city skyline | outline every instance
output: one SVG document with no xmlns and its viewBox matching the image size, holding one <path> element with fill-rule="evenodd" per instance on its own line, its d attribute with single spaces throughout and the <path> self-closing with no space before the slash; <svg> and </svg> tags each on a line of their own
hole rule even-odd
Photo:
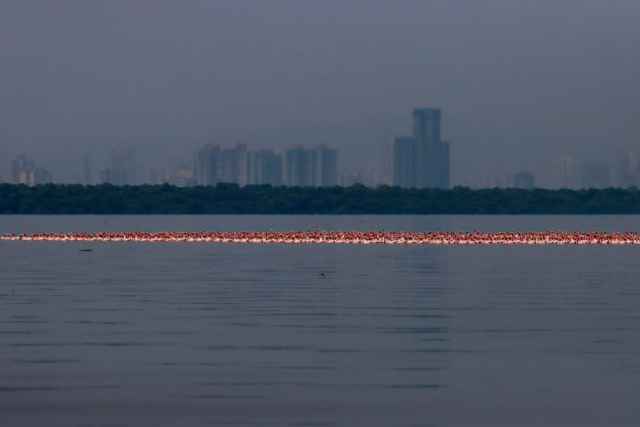
<svg viewBox="0 0 640 427">
<path fill-rule="evenodd" d="M 640 0 L 394 0 L 54 0 L 1 0 L 0 5 L 0 273 L 0 418 L 5 426 L 77 425 L 196 426 L 443 426 L 640 425 L 635 394 L 640 384 L 637 331 L 640 327 L 637 252 L 640 248 L 640 122 L 638 115 L 640 68 Z"/>
<path fill-rule="evenodd" d="M 635 91 L 640 62 L 635 52 L 639 39 L 640 4 L 625 0 L 614 4 L 569 0 L 560 3 L 538 2 L 519 6 L 508 0 L 497 0 L 490 6 L 467 0 L 440 5 L 409 0 L 400 8 L 386 2 L 339 2 L 331 0 L 312 5 L 268 5 L 255 0 L 174 3 L 137 0 L 130 2 L 58 1 L 53 5 L 6 0 L 0 7 L 0 61 L 4 76 L 0 84 L 0 176 L 9 180 L 11 159 L 24 152 L 49 169 L 58 182 L 76 182 L 83 177 L 77 166 L 89 151 L 96 166 L 102 164 L 110 146 L 134 146 L 149 169 L 166 167 L 167 159 L 190 161 L 191 152 L 206 142 L 247 143 L 258 149 L 327 143 L 339 148 L 347 182 L 356 174 L 375 184 L 390 180 L 392 170 L 386 163 L 394 137 L 407 133 L 411 125 L 406 110 L 416 106 L 436 106 L 446 112 L 443 122 L 457 166 L 451 170 L 451 185 L 488 186 L 523 169 L 533 173 L 541 187 L 562 186 L 561 159 L 568 156 L 585 161 L 614 161 L 614 150 L 635 151 L 640 143 Z"/>
<path fill-rule="evenodd" d="M 637 152 L 632 150 L 612 150 L 612 160 L 603 155 L 596 159 L 567 155 L 554 161 L 558 182 L 554 185 L 540 185 L 546 180 L 530 168 L 514 165 L 505 171 L 495 171 L 474 183 L 454 181 L 448 171 L 467 167 L 456 159 L 450 160 L 450 143 L 442 137 L 442 111 L 438 108 L 413 108 L 413 136 L 396 136 L 386 151 L 386 164 L 365 168 L 354 168 L 344 164 L 342 150 L 322 144 L 297 144 L 282 148 L 265 147 L 258 144 L 204 144 L 195 150 L 191 161 L 188 155 L 178 158 L 166 159 L 165 166 L 149 165 L 138 157 L 147 157 L 131 146 L 122 144 L 112 147 L 98 161 L 94 152 L 85 152 L 76 166 L 75 179 L 59 179 L 50 165 L 33 159 L 38 157 L 24 151 L 6 161 L 9 172 L 6 176 L 0 176 L 0 182 L 20 183 L 30 185 L 48 183 L 78 183 L 88 185 L 107 183 L 117 185 L 160 184 L 166 183 L 178 186 L 213 185 L 219 182 L 235 183 L 241 186 L 266 184 L 274 186 L 347 186 L 358 184 L 374 187 L 382 185 L 395 185 L 408 188 L 448 188 L 458 186 L 474 188 L 568 188 L 573 189 L 618 187 L 623 188 L 640 186 L 640 165 Z M 203 177 L 208 173 L 202 165 L 199 172 L 197 154 L 211 149 L 221 165 L 214 178 Z M 329 156 L 329 161 L 322 163 L 323 146 Z M 390 170 L 389 174 L 381 177 L 380 169 Z M 322 169 L 319 164 L 329 165 L 330 172 Z M 338 152 L 341 160 L 337 162 Z"/>
</svg>

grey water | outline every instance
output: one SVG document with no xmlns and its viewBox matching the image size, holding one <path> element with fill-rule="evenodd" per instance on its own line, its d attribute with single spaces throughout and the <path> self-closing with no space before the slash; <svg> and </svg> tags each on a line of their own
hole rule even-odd
<svg viewBox="0 0 640 427">
<path fill-rule="evenodd" d="M 0 242 L 0 426 L 171 426 L 176 425 L 295 426 L 640 425 L 637 391 L 640 386 L 640 247 L 401 247 L 397 246 L 174 244 Z M 282 216 L 58 216 L 0 216 L 0 233 L 83 231 L 308 230 L 531 230 L 639 231 L 640 218 L 595 216 L 576 217 Z"/>
</svg>

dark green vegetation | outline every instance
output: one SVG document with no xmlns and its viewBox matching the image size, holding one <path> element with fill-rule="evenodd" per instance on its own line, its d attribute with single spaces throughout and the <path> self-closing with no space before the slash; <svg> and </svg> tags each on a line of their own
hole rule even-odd
<svg viewBox="0 0 640 427">
<path fill-rule="evenodd" d="M 261 186 L 251 186 L 240 188 L 236 185 L 222 184 L 215 187 L 178 188 L 166 185 L 158 186 L 135 186 L 119 187 L 108 185 L 87 187 L 79 185 L 48 185 L 32 187 L 3 184 L 0 188 L 0 213 L 7 214 L 635 214 L 640 213 L 640 189 L 570 190 L 542 190 L 492 189 L 476 190 L 460 187 L 449 190 L 410 190 L 384 186 L 374 189 L 362 186 L 323 188 L 296 188 Z"/>
</svg>

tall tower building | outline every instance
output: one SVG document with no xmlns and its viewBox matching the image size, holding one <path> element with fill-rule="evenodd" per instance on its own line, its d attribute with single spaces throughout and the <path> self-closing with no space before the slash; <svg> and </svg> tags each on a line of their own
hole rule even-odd
<svg viewBox="0 0 640 427">
<path fill-rule="evenodd" d="M 18 184 L 23 184 L 31 186 L 35 185 L 35 168 L 36 170 L 35 162 L 25 155 L 21 154 L 14 159 L 12 163 L 12 173 L 13 183 Z"/>
<path fill-rule="evenodd" d="M 301 146 L 296 146 L 285 151 L 285 181 L 287 186 L 304 187 L 308 187 L 313 185 L 313 163 L 310 152 Z"/>
<path fill-rule="evenodd" d="M 337 170 L 338 160 L 338 154 L 337 150 L 322 145 L 311 149 L 306 149 L 300 146 L 294 147 L 285 151 L 285 181 L 287 186 L 312 187 L 326 187 L 338 185 L 338 174 Z"/>
<path fill-rule="evenodd" d="M 228 183 L 234 183 L 243 186 L 247 184 L 247 147 L 243 144 L 239 144 L 232 148 L 221 149 L 218 164 L 218 176 L 219 182 Z"/>
<path fill-rule="evenodd" d="M 617 187 L 626 188 L 639 185 L 640 171 L 638 158 L 634 152 L 627 151 L 623 151 L 616 153 L 614 166 L 612 170 L 612 184 Z"/>
<path fill-rule="evenodd" d="M 48 170 L 36 166 L 35 162 L 23 154 L 17 157 L 12 163 L 12 168 L 13 182 L 16 184 L 22 184 L 32 186 L 52 183 L 52 175 Z"/>
<path fill-rule="evenodd" d="M 579 187 L 577 172 L 577 164 L 576 160 L 572 157 L 565 157 L 561 159 L 561 168 L 562 188 L 569 189 L 575 189 Z"/>
<path fill-rule="evenodd" d="M 413 138 L 404 137 L 396 139 L 394 146 L 394 185 L 409 188 L 437 188 L 446 189 L 450 187 L 450 144 L 441 139 L 441 122 L 442 114 L 440 109 L 422 108 L 413 110 L 413 126 L 414 134 Z"/>
<path fill-rule="evenodd" d="M 512 185 L 513 188 L 530 190 L 536 188 L 535 177 L 531 172 L 527 171 L 520 171 L 513 176 L 513 180 Z"/>
<path fill-rule="evenodd" d="M 194 168 L 193 166 L 195 183 L 201 186 L 212 186 L 217 184 L 219 180 L 218 173 L 218 165 L 220 154 L 220 146 L 209 144 L 196 151 L 194 158 Z"/>
<path fill-rule="evenodd" d="M 394 174 L 393 183 L 396 186 L 404 188 L 412 188 L 416 187 L 416 152 L 417 146 L 416 139 L 412 137 L 399 137 L 395 139 L 393 155 L 394 162 L 393 169 Z"/>
<path fill-rule="evenodd" d="M 102 178 L 103 182 L 118 186 L 134 185 L 137 181 L 137 177 L 138 173 L 135 154 L 135 149 L 128 147 L 118 147 L 111 150 L 108 169 L 103 171 Z"/>
<path fill-rule="evenodd" d="M 249 184 L 249 152 L 245 144 L 239 144 L 232 148 L 222 148 L 217 145 L 213 145 L 209 144 L 201 148 L 195 153 L 193 170 L 195 183 L 198 185 L 209 186 L 217 185 L 219 183 L 231 183 L 243 186 Z"/>
<path fill-rule="evenodd" d="M 414 136 L 417 142 L 416 156 L 418 161 L 416 165 L 416 181 L 417 187 L 424 188 L 449 188 L 450 174 L 450 161 L 449 144 L 441 140 L 441 124 L 442 114 L 440 109 L 424 108 L 419 109 L 415 109 L 413 113 L 414 127 Z"/>
<path fill-rule="evenodd" d="M 338 174 L 337 169 L 338 157 L 337 150 L 328 147 L 322 144 L 313 151 L 316 153 L 315 158 L 316 166 L 314 169 L 315 174 L 314 181 L 314 186 L 325 187 L 332 187 L 338 185 Z"/>
<path fill-rule="evenodd" d="M 418 141 L 419 143 L 427 145 L 436 145 L 441 143 L 441 119 L 442 115 L 441 110 L 429 108 L 420 108 L 413 111 L 414 136 Z"/>
<path fill-rule="evenodd" d="M 607 163 L 600 161 L 591 161 L 583 164 L 581 170 L 581 181 L 582 188 L 589 189 L 599 189 L 611 187 L 611 169 Z"/>
<path fill-rule="evenodd" d="M 88 185 L 86 186 L 92 185 L 94 184 L 93 175 L 93 173 L 90 154 L 86 153 L 83 157 L 83 185 Z"/>
<path fill-rule="evenodd" d="M 282 157 L 271 150 L 261 150 L 254 152 L 249 152 L 247 156 L 248 185 L 265 185 L 280 186 L 283 184 L 282 163 Z"/>
</svg>

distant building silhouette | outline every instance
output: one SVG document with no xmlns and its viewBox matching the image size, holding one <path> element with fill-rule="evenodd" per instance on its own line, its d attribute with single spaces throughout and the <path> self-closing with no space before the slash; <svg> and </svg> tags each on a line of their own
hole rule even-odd
<svg viewBox="0 0 640 427">
<path fill-rule="evenodd" d="M 254 151 L 248 150 L 245 144 L 240 144 L 232 148 L 224 149 L 216 145 L 208 145 L 201 148 L 194 155 L 194 180 L 197 185 L 215 185 L 219 183 L 234 183 L 240 186 L 251 185 L 266 185 L 279 186 L 283 185 L 307 187 L 334 186 L 338 184 L 337 173 L 338 156 L 337 151 L 323 145 L 309 149 L 299 146 L 288 148 L 282 155 L 268 149 Z"/>
<path fill-rule="evenodd" d="M 119 186 L 132 185 L 137 184 L 137 179 L 138 173 L 134 149 L 127 147 L 119 147 L 111 150 L 109 158 L 109 166 L 100 172 L 100 182 Z"/>
<path fill-rule="evenodd" d="M 180 187 L 190 187 L 196 185 L 196 181 L 194 175 L 194 171 L 192 167 L 187 164 L 179 164 L 173 168 L 171 173 L 168 179 L 168 183 L 175 186 Z"/>
<path fill-rule="evenodd" d="M 338 174 L 337 170 L 338 158 L 337 151 L 322 145 L 311 149 L 300 146 L 293 147 L 285 151 L 284 159 L 285 163 L 284 167 L 285 171 L 285 182 L 287 186 L 308 187 L 319 187 L 334 186 L 338 184 Z"/>
<path fill-rule="evenodd" d="M 363 169 L 357 169 L 359 170 L 352 171 L 342 174 L 340 181 L 340 185 L 344 187 L 348 187 L 356 185 L 360 185 L 373 188 L 381 184 L 377 182 L 375 177 L 373 173 L 369 170 Z"/>
<path fill-rule="evenodd" d="M 528 190 L 533 189 L 536 187 L 535 181 L 535 176 L 531 173 L 527 171 L 520 171 L 513 176 L 513 188 L 524 189 Z"/>
<path fill-rule="evenodd" d="M 314 179 L 314 186 L 323 187 L 332 187 L 338 185 L 338 155 L 337 150 L 321 145 L 312 150 L 315 152 L 315 161 L 317 166 L 314 169 L 315 174 Z"/>
<path fill-rule="evenodd" d="M 34 179 L 35 185 L 38 185 L 49 184 L 53 182 L 52 174 L 46 169 L 39 167 L 35 169 L 34 175 Z"/>
<path fill-rule="evenodd" d="M 194 160 L 194 177 L 197 185 L 206 186 L 216 185 L 219 181 L 218 168 L 218 164 L 220 156 L 220 146 L 209 144 L 197 150 Z"/>
<path fill-rule="evenodd" d="M 394 145 L 394 185 L 407 188 L 440 188 L 445 189 L 450 187 L 450 146 L 448 142 L 441 140 L 441 110 L 428 108 L 414 109 L 413 116 L 414 137 L 404 137 L 396 138 Z"/>
<path fill-rule="evenodd" d="M 581 175 L 581 183 L 582 188 L 591 189 L 599 189 L 606 188 L 611 186 L 611 172 L 609 166 L 603 162 L 587 162 L 582 166 Z"/>
<path fill-rule="evenodd" d="M 394 185 L 405 188 L 413 188 L 418 186 L 416 177 L 417 169 L 417 142 L 415 138 L 411 137 L 399 137 L 395 139 L 393 156 L 394 158 L 394 165 L 393 169 L 394 173 L 394 177 L 393 181 Z"/>
<path fill-rule="evenodd" d="M 271 150 L 261 150 L 254 152 L 249 152 L 247 159 L 248 185 L 266 185 L 279 186 L 283 185 L 283 169 L 282 156 Z"/>
<path fill-rule="evenodd" d="M 199 149 L 196 153 L 194 159 L 194 180 L 197 185 L 212 186 L 221 183 L 234 183 L 242 186 L 248 184 L 248 153 L 246 145 L 239 144 L 232 148 L 222 148 L 218 145 L 209 144 Z"/>
<path fill-rule="evenodd" d="M 312 153 L 301 146 L 297 146 L 286 150 L 284 156 L 285 182 L 287 186 L 305 187 L 312 186 L 314 171 L 312 170 L 313 166 Z"/>
<path fill-rule="evenodd" d="M 100 170 L 98 176 L 98 182 L 101 184 L 111 184 L 112 182 L 111 175 L 111 171 L 109 168 L 105 168 Z"/>
<path fill-rule="evenodd" d="M 92 166 L 91 157 L 88 153 L 83 156 L 83 184 L 86 185 L 93 185 L 94 183 L 93 173 Z"/>
<path fill-rule="evenodd" d="M 578 170 L 578 164 L 576 160 L 572 157 L 565 157 L 561 159 L 561 168 L 562 188 L 570 189 L 574 189 L 579 187 Z"/>
<path fill-rule="evenodd" d="M 47 184 L 52 182 L 52 176 L 50 172 L 43 168 L 37 167 L 35 162 L 24 154 L 22 154 L 15 158 L 12 163 L 12 175 L 13 183 L 31 186 Z"/>
<path fill-rule="evenodd" d="M 612 175 L 613 185 L 617 187 L 626 188 L 640 185 L 640 163 L 638 158 L 634 152 L 619 152 L 616 157 Z"/>
<path fill-rule="evenodd" d="M 247 184 L 247 147 L 243 144 L 239 144 L 234 147 L 220 150 L 218 160 L 218 178 L 219 182 L 228 183 L 234 183 L 243 186 Z"/>
<path fill-rule="evenodd" d="M 14 159 L 12 163 L 12 179 L 15 184 L 35 185 L 35 162 L 29 158 L 25 154 L 21 154 Z"/>
<path fill-rule="evenodd" d="M 168 183 L 169 181 L 166 170 L 163 168 L 151 168 L 149 171 L 149 183 L 153 185 L 162 185 Z"/>
</svg>

